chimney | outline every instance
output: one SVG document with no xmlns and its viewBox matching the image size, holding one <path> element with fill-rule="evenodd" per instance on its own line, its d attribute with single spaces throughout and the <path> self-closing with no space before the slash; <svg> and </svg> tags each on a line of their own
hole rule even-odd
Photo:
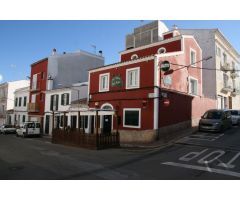
<svg viewBox="0 0 240 200">
<path fill-rule="evenodd" d="M 173 26 L 173 30 L 177 30 L 178 28 L 178 26 L 174 24 Z"/>
<path fill-rule="evenodd" d="M 52 50 L 52 55 L 56 55 L 57 51 L 55 48 Z"/>
<path fill-rule="evenodd" d="M 102 50 L 100 50 L 99 53 L 100 56 L 104 55 L 103 54 Z"/>
</svg>

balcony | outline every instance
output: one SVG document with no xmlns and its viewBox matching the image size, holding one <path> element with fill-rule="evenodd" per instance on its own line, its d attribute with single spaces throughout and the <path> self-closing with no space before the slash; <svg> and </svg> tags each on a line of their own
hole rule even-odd
<svg viewBox="0 0 240 200">
<path fill-rule="evenodd" d="M 232 92 L 231 91 L 231 96 L 233 96 L 240 95 L 240 90 L 235 88 L 234 88 Z"/>
<path fill-rule="evenodd" d="M 36 103 L 28 103 L 28 112 L 39 112 L 39 105 Z"/>
<path fill-rule="evenodd" d="M 233 90 L 232 86 L 230 85 L 224 85 L 222 89 L 223 92 L 232 92 Z"/>
<path fill-rule="evenodd" d="M 233 70 L 232 66 L 228 63 L 227 62 L 225 63 L 221 63 L 221 70 L 224 71 L 232 71 Z"/>
<path fill-rule="evenodd" d="M 233 72 L 232 74 L 231 72 L 231 78 L 234 79 L 240 76 L 239 75 L 237 72 Z"/>
</svg>

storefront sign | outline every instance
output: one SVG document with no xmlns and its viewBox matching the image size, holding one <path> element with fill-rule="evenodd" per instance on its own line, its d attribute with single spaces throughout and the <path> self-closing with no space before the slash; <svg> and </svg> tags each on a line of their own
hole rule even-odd
<svg viewBox="0 0 240 200">
<path fill-rule="evenodd" d="M 121 87 L 122 85 L 122 80 L 120 76 L 118 75 L 116 76 L 114 76 L 111 81 L 111 86 L 114 87 Z"/>
</svg>

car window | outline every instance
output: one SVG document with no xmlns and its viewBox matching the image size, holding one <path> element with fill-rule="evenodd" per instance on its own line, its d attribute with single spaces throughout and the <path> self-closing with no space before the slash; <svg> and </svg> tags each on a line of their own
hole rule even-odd
<svg viewBox="0 0 240 200">
<path fill-rule="evenodd" d="M 221 119 L 223 113 L 220 111 L 209 111 L 207 112 L 203 115 L 204 120 L 205 119 Z"/>
<path fill-rule="evenodd" d="M 229 112 L 231 112 L 231 115 L 235 116 L 239 115 L 238 111 L 237 110 L 233 110 Z"/>
<path fill-rule="evenodd" d="M 28 126 L 28 128 L 35 128 L 35 124 L 33 123 L 29 123 Z"/>
<path fill-rule="evenodd" d="M 36 128 L 40 128 L 40 123 L 36 123 Z"/>
</svg>

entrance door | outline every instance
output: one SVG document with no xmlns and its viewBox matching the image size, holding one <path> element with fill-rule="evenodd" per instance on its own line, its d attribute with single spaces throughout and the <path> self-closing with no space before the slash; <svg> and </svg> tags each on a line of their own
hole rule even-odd
<svg viewBox="0 0 240 200">
<path fill-rule="evenodd" d="M 77 125 L 76 127 L 77 121 L 77 116 L 71 116 L 71 128 L 76 129 Z"/>
<path fill-rule="evenodd" d="M 232 109 L 232 97 L 229 97 L 229 109 Z"/>
<path fill-rule="evenodd" d="M 50 116 L 48 115 L 46 115 L 45 128 L 45 134 L 49 134 L 49 128 Z"/>
<path fill-rule="evenodd" d="M 92 133 L 93 135 L 94 131 L 94 125 L 95 119 L 94 121 L 94 116 L 90 116 L 90 123 L 91 121 L 90 129 L 90 133 Z"/>
<path fill-rule="evenodd" d="M 103 134 L 110 134 L 112 129 L 112 116 L 110 115 L 104 115 L 103 118 Z"/>
</svg>

